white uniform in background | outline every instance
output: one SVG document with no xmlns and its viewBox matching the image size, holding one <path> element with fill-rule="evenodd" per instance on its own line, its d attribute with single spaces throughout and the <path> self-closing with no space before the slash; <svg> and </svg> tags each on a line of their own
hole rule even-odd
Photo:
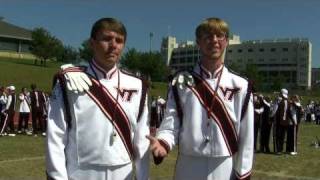
<svg viewBox="0 0 320 180">
<path fill-rule="evenodd" d="M 20 101 L 19 112 L 22 113 L 30 113 L 30 98 L 28 94 L 26 95 L 22 93 L 19 94 L 19 99 L 21 102 Z"/>
<path fill-rule="evenodd" d="M 4 93 L 0 95 L 0 108 L 1 106 L 0 111 L 1 109 L 0 114 L 0 135 L 3 135 L 6 122 L 7 118 L 7 114 L 5 113 L 7 100 L 7 97 L 5 93 Z"/>
<path fill-rule="evenodd" d="M 1 110 L 1 114 L 2 113 L 5 111 L 7 102 L 7 98 L 6 94 L 3 93 L 0 97 Z"/>
<path fill-rule="evenodd" d="M 71 91 L 67 91 L 68 101 L 70 105 L 71 119 L 69 126 L 65 117 L 65 111 L 63 97 L 63 92 L 58 84 L 54 87 L 52 96 L 50 102 L 48 115 L 47 144 L 46 164 L 48 176 L 56 180 L 113 180 L 132 179 L 133 175 L 132 163 L 135 163 L 136 177 L 140 180 L 148 179 L 149 173 L 149 140 L 144 136 L 149 135 L 147 104 L 145 99 L 143 103 L 143 112 L 138 122 L 139 109 L 142 93 L 142 81 L 137 78 L 123 72 L 115 67 L 107 73 L 92 61 L 85 71 L 97 80 L 91 79 L 95 86 L 92 86 L 89 92 L 77 94 Z M 119 134 L 120 125 L 128 128 L 123 134 Z M 116 123 L 115 117 L 120 117 L 121 124 L 116 126 L 111 123 Z M 126 139 L 132 145 L 124 143 Z M 96 90 L 101 90 L 94 96 Z M 106 96 L 108 100 L 104 99 Z"/>
<path fill-rule="evenodd" d="M 211 179 L 227 180 L 236 178 L 241 179 L 250 178 L 253 161 L 253 132 L 254 112 L 251 91 L 247 94 L 248 86 L 248 81 L 231 72 L 225 67 L 220 67 L 213 75 L 207 71 L 201 65 L 197 65 L 194 70 L 193 80 L 200 79 L 206 82 L 199 86 L 195 86 L 177 90 L 179 98 L 182 115 L 182 121 L 180 121 L 179 114 L 172 86 L 169 92 L 168 97 L 165 117 L 157 133 L 157 137 L 161 143 L 166 145 L 170 151 L 175 145 L 179 145 L 179 151 L 176 168 L 175 179 L 183 180 L 200 179 Z M 213 96 L 208 95 L 210 92 L 212 95 L 216 88 L 219 74 L 222 69 L 222 74 L 214 104 L 212 104 Z M 209 91 L 201 91 L 209 87 Z"/>
</svg>

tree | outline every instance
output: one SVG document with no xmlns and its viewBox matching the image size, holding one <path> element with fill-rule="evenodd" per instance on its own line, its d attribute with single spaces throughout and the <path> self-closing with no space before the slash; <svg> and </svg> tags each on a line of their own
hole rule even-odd
<svg viewBox="0 0 320 180">
<path fill-rule="evenodd" d="M 134 72 L 136 72 L 140 71 L 139 68 L 141 67 L 140 62 L 141 53 L 138 52 L 135 48 L 131 48 L 125 53 L 124 54 L 120 62 L 122 66 Z"/>
<path fill-rule="evenodd" d="M 132 48 L 125 53 L 120 62 L 122 66 L 132 71 L 133 72 L 137 72 L 149 78 L 153 81 L 161 81 L 165 80 L 167 76 L 169 71 L 164 62 L 160 53 L 158 52 L 138 52 L 136 49 Z"/>
<path fill-rule="evenodd" d="M 272 81 L 271 88 L 273 90 L 277 90 L 277 91 L 281 89 L 282 87 L 283 89 L 283 83 L 285 82 L 285 78 L 282 76 L 278 75 L 276 76 L 271 78 L 271 83 Z"/>
<path fill-rule="evenodd" d="M 42 28 L 35 28 L 32 32 L 32 40 L 30 50 L 37 58 L 35 60 L 35 64 L 37 64 L 37 60 L 40 59 L 40 64 L 44 66 L 46 66 L 46 60 L 56 58 L 58 54 L 60 54 L 63 49 L 63 45 L 61 41 L 55 37 L 50 34 L 46 29 Z"/>
<path fill-rule="evenodd" d="M 83 41 L 81 45 L 82 47 L 79 48 L 79 52 L 80 56 L 81 59 L 87 61 L 91 60 L 92 56 L 93 58 L 93 53 L 91 48 L 90 47 L 89 41 L 88 39 L 84 41 Z"/>
<path fill-rule="evenodd" d="M 253 81 L 255 89 L 258 91 L 261 90 L 262 76 L 259 74 L 257 66 L 253 64 L 248 64 L 246 67 L 245 71 L 243 73 L 246 77 Z"/>
<path fill-rule="evenodd" d="M 78 59 L 79 54 L 77 50 L 74 48 L 70 46 L 64 46 L 62 51 L 58 57 L 57 56 L 57 61 L 69 63 L 76 63 L 76 62 Z"/>
</svg>

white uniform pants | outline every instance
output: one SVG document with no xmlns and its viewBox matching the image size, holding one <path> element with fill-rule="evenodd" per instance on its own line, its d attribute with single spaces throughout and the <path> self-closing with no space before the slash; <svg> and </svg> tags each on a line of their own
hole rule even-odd
<svg viewBox="0 0 320 180">
<path fill-rule="evenodd" d="M 233 162 L 232 157 L 204 157 L 190 156 L 179 154 L 178 157 L 176 167 L 175 176 L 175 180 L 227 180 L 234 179 L 233 170 Z"/>
<path fill-rule="evenodd" d="M 133 176 L 132 169 L 132 165 L 130 162 L 129 164 L 118 166 L 95 166 L 91 165 L 80 167 L 80 166 L 74 169 L 69 175 L 69 180 L 132 180 Z"/>
</svg>

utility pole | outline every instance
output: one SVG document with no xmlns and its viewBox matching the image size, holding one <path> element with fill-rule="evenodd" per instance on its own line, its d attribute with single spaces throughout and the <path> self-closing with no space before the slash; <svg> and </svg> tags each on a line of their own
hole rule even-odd
<svg viewBox="0 0 320 180">
<path fill-rule="evenodd" d="M 150 49 L 149 51 L 151 54 L 152 50 L 152 39 L 154 34 L 151 32 L 149 33 L 150 43 Z"/>
</svg>

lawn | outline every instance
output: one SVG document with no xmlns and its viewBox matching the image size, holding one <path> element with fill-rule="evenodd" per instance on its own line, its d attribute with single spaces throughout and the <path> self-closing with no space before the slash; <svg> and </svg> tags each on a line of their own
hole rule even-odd
<svg viewBox="0 0 320 180">
<path fill-rule="evenodd" d="M 34 65 L 34 60 L 24 59 L 18 59 L 0 58 L 0 86 L 7 86 L 12 85 L 16 86 L 16 92 L 19 93 L 22 87 L 27 87 L 29 90 L 31 84 L 34 83 L 37 85 L 38 89 L 42 90 L 46 92 L 51 92 L 52 81 L 53 75 L 59 70 L 60 64 L 53 62 L 47 62 L 47 66 L 45 67 L 37 65 L 38 66 Z"/>
<path fill-rule="evenodd" d="M 299 179 L 311 180 L 320 179 L 320 148 L 317 149 L 309 145 L 314 141 L 316 136 L 320 137 L 320 126 L 312 124 L 302 124 L 300 131 L 297 156 L 291 156 L 286 154 L 280 155 L 258 153 L 255 158 L 253 174 L 253 179 L 256 180 L 264 179 L 277 180 L 301 180 Z M 45 179 L 45 160 L 44 156 L 45 148 L 44 144 L 45 138 L 43 137 L 36 137 L 30 136 L 18 135 L 15 137 L 0 137 L 0 180 L 8 179 L 21 180 L 29 179 L 36 180 Z M 173 150 L 160 166 L 155 166 L 152 162 L 151 167 L 151 180 L 167 180 L 172 178 L 174 169 L 177 150 Z"/>
</svg>

